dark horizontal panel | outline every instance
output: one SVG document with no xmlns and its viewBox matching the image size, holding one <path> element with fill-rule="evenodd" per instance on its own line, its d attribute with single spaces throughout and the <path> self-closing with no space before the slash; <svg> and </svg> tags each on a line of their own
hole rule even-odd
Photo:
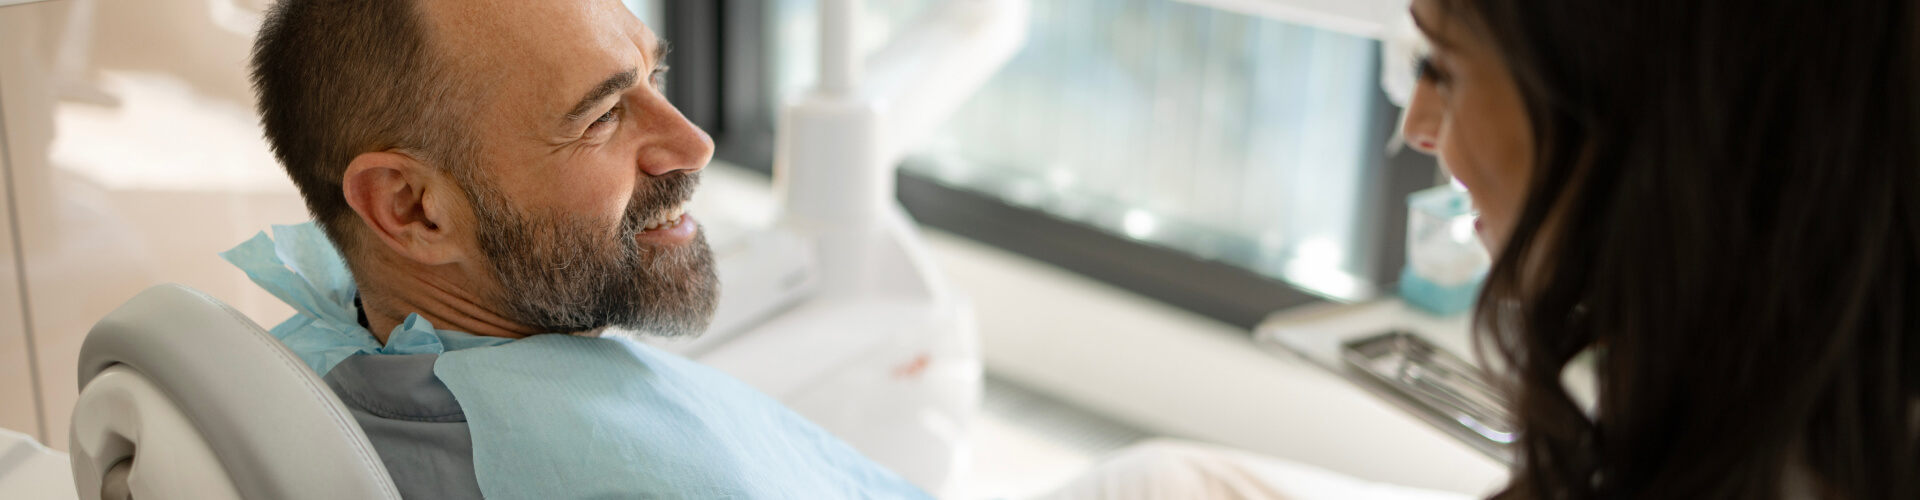
<svg viewBox="0 0 1920 500">
<path fill-rule="evenodd" d="M 1026 256 L 1249 330 L 1268 314 L 1281 309 L 1315 302 L 1321 299 L 1285 283 L 1233 265 L 1196 258 L 1185 253 L 1146 244 L 1036 210 L 1011 205 L 993 197 L 947 186 L 903 170 L 898 179 L 900 201 L 919 222 Z"/>
</svg>

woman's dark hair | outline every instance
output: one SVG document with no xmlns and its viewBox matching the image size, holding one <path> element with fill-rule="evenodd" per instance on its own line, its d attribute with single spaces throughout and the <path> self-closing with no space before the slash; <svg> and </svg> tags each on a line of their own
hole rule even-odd
<svg viewBox="0 0 1920 500">
<path fill-rule="evenodd" d="M 1537 142 L 1532 184 L 1516 228 L 1492 270 L 1476 314 L 1483 344 L 1505 364 L 1521 429 L 1511 483 L 1498 499 L 1777 498 L 1796 490 L 1827 499 L 1920 499 L 1920 228 L 1920 51 L 1916 51 L 1917 2 L 1886 0 L 1441 0 L 1442 10 L 1477 33 L 1503 56 L 1523 95 Z M 1590 420 L 1559 382 L 1569 360 L 1587 348 L 1594 350 L 1600 391 L 1597 418 Z"/>
</svg>

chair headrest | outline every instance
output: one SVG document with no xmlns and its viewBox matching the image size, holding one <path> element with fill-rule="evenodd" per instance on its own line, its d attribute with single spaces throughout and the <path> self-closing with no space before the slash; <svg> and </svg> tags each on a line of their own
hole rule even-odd
<svg viewBox="0 0 1920 500">
<path fill-rule="evenodd" d="M 400 499 L 397 491 L 375 450 L 344 405 L 319 377 L 280 342 L 242 314 L 206 294 L 184 286 L 168 284 L 147 289 L 96 323 L 81 347 L 78 376 L 82 388 L 111 365 L 126 365 L 155 382 L 189 415 L 246 498 L 317 499 Z"/>
</svg>

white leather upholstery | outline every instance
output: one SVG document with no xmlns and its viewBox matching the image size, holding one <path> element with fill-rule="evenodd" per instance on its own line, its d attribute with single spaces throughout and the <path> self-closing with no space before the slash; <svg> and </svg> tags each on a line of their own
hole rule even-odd
<svg viewBox="0 0 1920 500">
<path fill-rule="evenodd" d="M 138 418 L 163 419 L 168 405 L 191 422 L 242 498 L 305 500 L 342 499 L 399 499 L 396 488 L 364 434 L 331 389 L 285 347 L 249 319 L 212 297 L 180 285 L 159 285 L 141 293 L 97 323 L 82 346 L 79 368 L 82 397 L 74 418 L 73 468 L 81 498 L 98 498 L 104 472 L 130 452 L 134 460 L 130 478 L 141 477 L 142 439 L 185 451 L 194 445 L 184 433 L 166 437 L 142 435 Z M 91 395 L 91 391 L 139 393 L 144 382 L 167 397 L 163 401 L 131 396 Z M 88 406 L 89 398 L 151 407 L 129 411 L 105 405 Z M 123 438 L 125 447 L 101 444 Z M 178 464 L 168 465 L 176 470 L 194 470 Z M 173 457 L 191 457 L 190 449 Z M 135 495 L 143 500 L 164 500 Z"/>
</svg>

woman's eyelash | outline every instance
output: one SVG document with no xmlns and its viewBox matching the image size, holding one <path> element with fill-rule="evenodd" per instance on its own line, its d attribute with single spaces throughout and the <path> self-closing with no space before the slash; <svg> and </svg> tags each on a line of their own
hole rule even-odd
<svg viewBox="0 0 1920 500">
<path fill-rule="evenodd" d="M 1421 54 L 1416 58 L 1414 70 L 1418 81 L 1426 81 L 1439 82 L 1444 80 L 1444 75 L 1433 62 L 1431 54 Z"/>
</svg>

